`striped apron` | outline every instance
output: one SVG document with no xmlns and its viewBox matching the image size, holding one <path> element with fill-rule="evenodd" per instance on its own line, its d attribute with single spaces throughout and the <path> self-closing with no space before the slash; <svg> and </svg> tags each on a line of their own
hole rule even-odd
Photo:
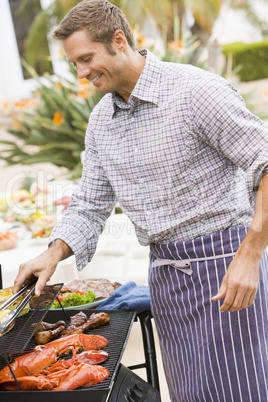
<svg viewBox="0 0 268 402">
<path fill-rule="evenodd" d="M 256 298 L 252 306 L 247 309 L 232 313 L 219 311 L 222 301 L 211 302 L 211 297 L 217 294 L 224 275 L 235 253 L 246 234 L 246 227 L 241 227 L 188 241 L 165 244 L 151 244 L 149 282 L 152 312 L 159 338 L 164 368 L 172 402 L 222 401 L 231 402 L 268 402 L 268 259 L 266 250 L 260 264 L 260 282 Z M 161 259 L 172 260 L 187 260 L 185 265 L 183 261 L 176 268 L 171 265 L 162 265 Z"/>
</svg>

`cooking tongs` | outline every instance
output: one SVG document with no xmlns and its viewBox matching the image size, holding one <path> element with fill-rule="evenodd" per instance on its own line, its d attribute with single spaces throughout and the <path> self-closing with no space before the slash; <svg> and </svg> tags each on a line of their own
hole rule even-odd
<svg viewBox="0 0 268 402">
<path fill-rule="evenodd" d="M 6 333 L 14 326 L 15 322 L 15 320 L 30 300 L 33 297 L 34 293 L 35 285 L 37 281 L 37 277 L 32 277 L 30 281 L 24 286 L 15 294 L 13 295 L 0 306 L 0 309 L 3 310 L 7 309 L 12 304 L 27 291 L 28 291 L 27 295 L 25 297 L 17 307 L 13 310 L 9 311 L 2 321 L 0 327 L 0 336 L 4 335 Z"/>
</svg>

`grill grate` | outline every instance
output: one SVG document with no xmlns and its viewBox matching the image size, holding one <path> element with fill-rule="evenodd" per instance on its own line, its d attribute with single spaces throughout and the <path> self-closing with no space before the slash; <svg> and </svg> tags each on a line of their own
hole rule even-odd
<svg viewBox="0 0 268 402">
<path fill-rule="evenodd" d="M 104 336 L 110 343 L 104 350 L 108 352 L 109 356 L 108 360 L 101 364 L 109 370 L 110 374 L 109 378 L 99 384 L 93 385 L 89 387 L 82 387 L 77 390 L 71 391 L 52 392 L 48 391 L 38 391 L 8 392 L 0 391 L 0 400 L 2 393 L 5 398 L 11 398 L 4 400 L 14 402 L 21 401 L 22 396 L 27 396 L 27 402 L 31 402 L 38 398 L 39 402 L 47 400 L 49 393 L 50 402 L 64 400 L 72 400 L 77 396 L 80 402 L 87 401 L 104 401 L 110 390 L 114 381 L 130 332 L 136 313 L 134 312 L 122 310 L 83 310 L 67 309 L 65 313 L 70 317 L 81 311 L 82 311 L 89 317 L 92 313 L 105 312 L 110 316 L 110 324 L 87 331 L 86 334 L 94 334 Z M 48 322 L 55 322 L 64 319 L 64 311 L 58 310 L 49 310 L 46 315 L 45 320 Z M 4 359 L 0 357 L 0 369 L 2 369 L 6 364 Z M 28 350 L 35 346 L 33 338 L 28 345 Z M 69 320 L 65 320 L 68 326 Z M 70 355 L 65 358 L 70 358 Z"/>
<path fill-rule="evenodd" d="M 43 291 L 39 297 L 35 297 L 31 300 L 30 305 L 31 307 L 28 314 L 17 318 L 15 322 L 14 328 L 9 332 L 1 337 L 0 338 L 0 356 L 4 356 L 13 353 L 20 353 L 24 351 L 30 341 L 35 330 L 42 320 L 48 310 L 59 293 L 64 283 L 44 287 Z"/>
</svg>

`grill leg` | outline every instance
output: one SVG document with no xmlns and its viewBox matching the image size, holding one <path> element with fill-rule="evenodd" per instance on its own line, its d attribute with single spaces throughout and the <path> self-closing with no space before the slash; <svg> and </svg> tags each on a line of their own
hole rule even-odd
<svg viewBox="0 0 268 402">
<path fill-rule="evenodd" d="M 157 366 L 156 355 L 155 344 L 154 340 L 152 324 L 151 322 L 152 316 L 150 311 L 145 311 L 137 315 L 139 319 L 141 327 L 142 332 L 143 342 L 145 357 L 145 364 L 147 375 L 148 383 L 158 390 L 160 390 Z"/>
<path fill-rule="evenodd" d="M 2 276 L 2 268 L 0 263 L 0 289 L 4 288 L 3 287 Z"/>
</svg>

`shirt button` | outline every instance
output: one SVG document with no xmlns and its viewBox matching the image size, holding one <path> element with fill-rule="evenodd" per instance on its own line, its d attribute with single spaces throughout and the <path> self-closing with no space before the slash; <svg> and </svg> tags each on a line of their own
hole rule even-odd
<svg viewBox="0 0 268 402">
<path fill-rule="evenodd" d="M 139 180 L 141 184 L 144 183 L 145 179 L 143 178 L 142 178 Z"/>
<path fill-rule="evenodd" d="M 146 215 L 149 216 L 151 215 L 151 211 L 146 211 Z"/>
<path fill-rule="evenodd" d="M 134 147 L 134 152 L 137 153 L 138 153 L 139 149 L 138 151 L 138 147 Z"/>
</svg>

